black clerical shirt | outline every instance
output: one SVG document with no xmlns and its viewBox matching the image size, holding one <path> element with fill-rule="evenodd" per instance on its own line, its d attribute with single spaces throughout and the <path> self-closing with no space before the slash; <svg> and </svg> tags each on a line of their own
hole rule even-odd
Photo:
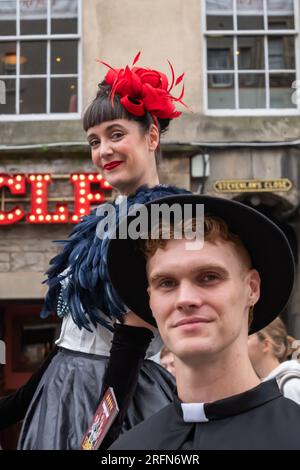
<svg viewBox="0 0 300 470">
<path fill-rule="evenodd" d="M 269 450 L 300 450 L 300 406 L 294 402 L 282 396 L 275 379 L 260 384 L 254 388 L 243 393 L 214 402 L 201 405 L 204 412 L 204 419 L 200 422 L 184 422 L 181 402 L 174 396 L 174 402 L 121 436 L 114 443 L 109 449 L 114 450 Z"/>
</svg>

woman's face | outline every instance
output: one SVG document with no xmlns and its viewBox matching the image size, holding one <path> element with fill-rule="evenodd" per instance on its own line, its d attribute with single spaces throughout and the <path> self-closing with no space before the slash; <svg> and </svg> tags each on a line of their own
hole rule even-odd
<svg viewBox="0 0 300 470">
<path fill-rule="evenodd" d="M 94 164 L 104 178 L 115 188 L 122 194 L 128 195 L 134 193 L 138 187 L 146 184 L 152 186 L 158 183 L 155 157 L 154 153 L 159 141 L 159 135 L 156 126 L 152 125 L 146 135 L 142 130 L 140 126 L 137 122 L 124 119 L 115 119 L 117 120 L 106 121 L 89 129 L 87 133 L 87 138 L 91 147 L 92 159 Z"/>
<path fill-rule="evenodd" d="M 175 372 L 174 360 L 174 356 L 172 352 L 170 351 L 163 355 L 160 360 L 160 364 L 167 370 L 175 377 L 176 371 Z"/>
</svg>

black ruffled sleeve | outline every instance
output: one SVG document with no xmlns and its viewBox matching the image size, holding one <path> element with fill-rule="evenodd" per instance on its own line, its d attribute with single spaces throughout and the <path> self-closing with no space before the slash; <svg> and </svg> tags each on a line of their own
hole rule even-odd
<svg viewBox="0 0 300 470">
<path fill-rule="evenodd" d="M 134 394 L 138 378 L 139 372 L 144 360 L 146 352 L 153 336 L 152 332 L 146 328 L 129 326 L 122 324 L 117 324 L 115 328 L 110 355 L 106 371 L 104 376 L 101 394 L 101 398 L 109 387 L 113 388 L 120 411 L 102 443 L 99 449 L 107 449 L 119 435 L 129 404 Z"/>
</svg>

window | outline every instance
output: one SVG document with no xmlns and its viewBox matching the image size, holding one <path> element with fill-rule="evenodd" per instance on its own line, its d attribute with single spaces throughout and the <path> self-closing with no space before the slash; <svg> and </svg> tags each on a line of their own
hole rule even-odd
<svg viewBox="0 0 300 470">
<path fill-rule="evenodd" d="M 80 0 L 0 0 L 0 81 L 2 90 L 0 104 L 0 119 L 31 119 L 44 117 L 45 119 L 78 117 L 80 111 L 78 98 L 79 82 L 79 74 Z"/>
<path fill-rule="evenodd" d="M 296 79 L 296 68 L 295 45 L 297 39 L 297 33 L 295 26 L 294 0 L 206 0 L 205 31 L 206 63 L 206 93 L 207 111 L 214 110 L 218 115 L 234 109 L 237 114 L 250 113 L 257 114 L 268 113 L 299 113 L 300 104 L 296 104 L 292 98 L 294 92 L 293 83 Z"/>
</svg>

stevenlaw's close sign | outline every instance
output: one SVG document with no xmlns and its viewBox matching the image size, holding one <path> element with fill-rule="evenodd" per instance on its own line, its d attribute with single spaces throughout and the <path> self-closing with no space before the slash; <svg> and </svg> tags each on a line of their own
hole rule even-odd
<svg viewBox="0 0 300 470">
<path fill-rule="evenodd" d="M 289 179 L 283 178 L 284 179 L 268 180 L 240 180 L 236 179 L 230 180 L 221 180 L 215 181 L 213 187 L 216 192 L 221 193 L 246 192 L 274 192 L 289 191 L 292 187 L 292 183 Z"/>
</svg>

